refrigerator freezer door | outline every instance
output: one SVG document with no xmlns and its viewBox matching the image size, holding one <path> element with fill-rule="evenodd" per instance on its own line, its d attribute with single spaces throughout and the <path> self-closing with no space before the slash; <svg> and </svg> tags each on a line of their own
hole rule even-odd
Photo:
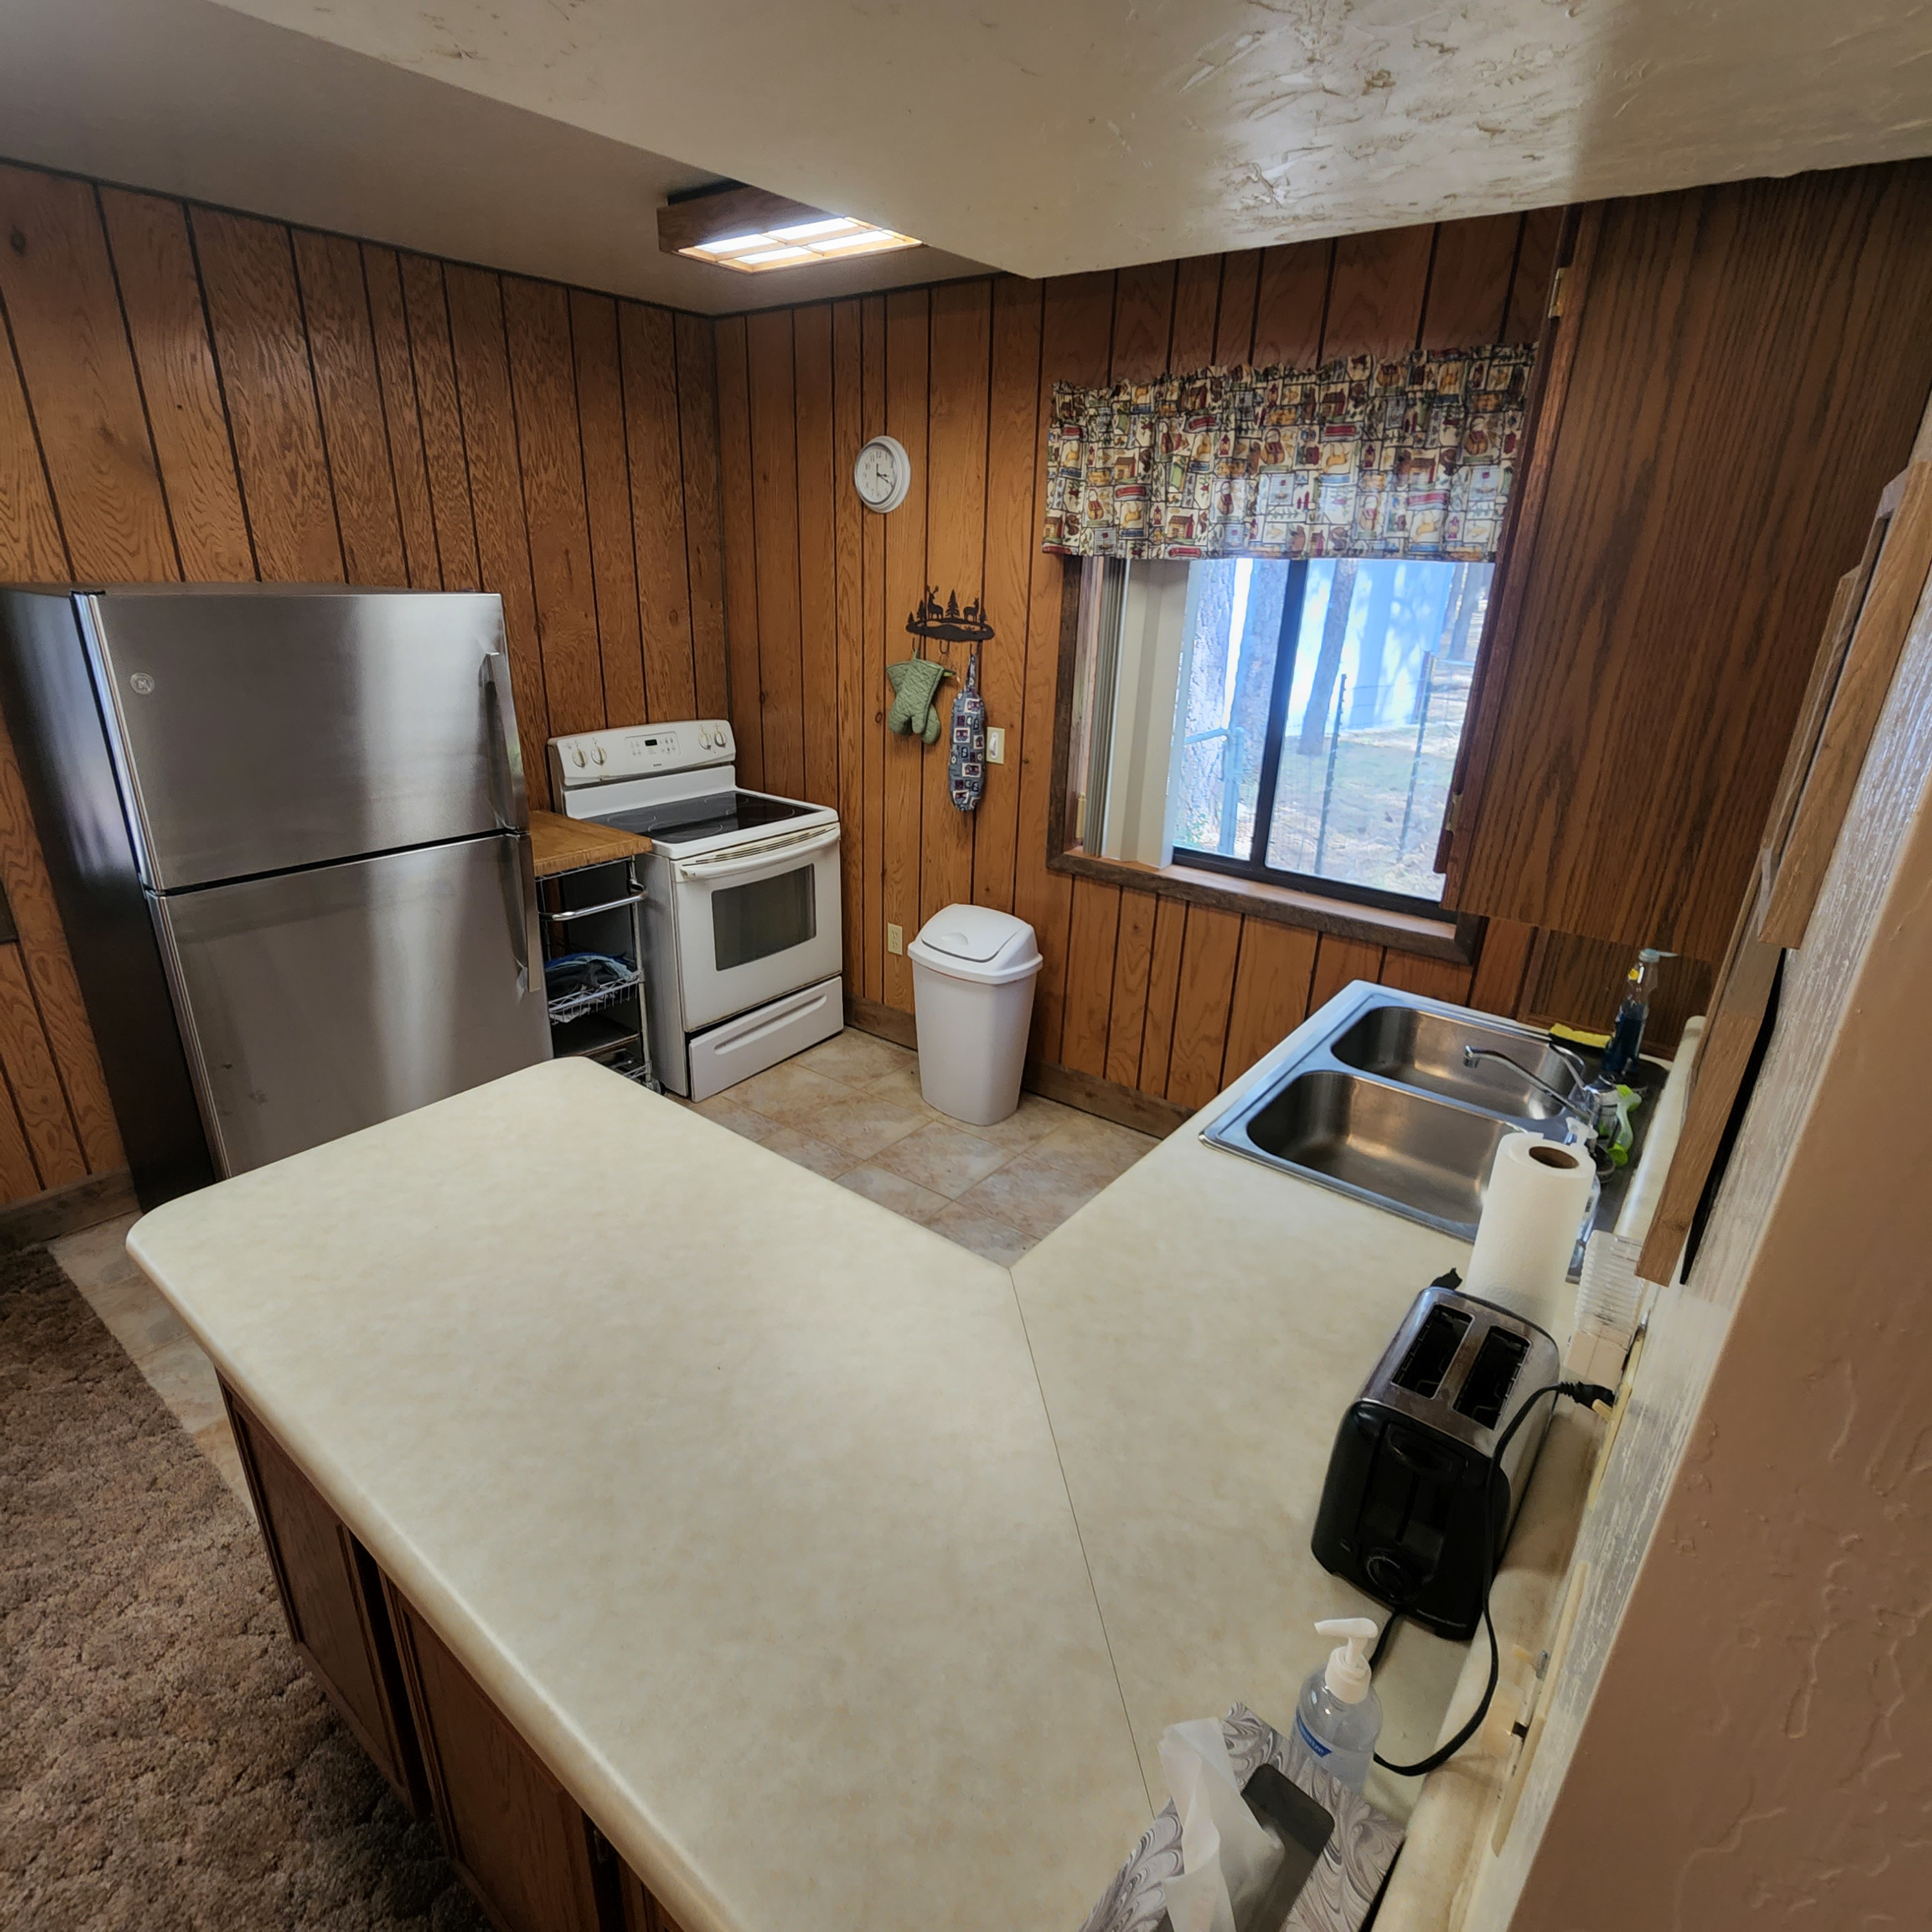
<svg viewBox="0 0 1932 1932">
<path fill-rule="evenodd" d="M 119 590 L 80 599 L 94 681 L 110 716 L 145 885 L 163 892 L 526 825 L 523 777 L 507 676 L 500 602 L 495 596 L 250 588 L 245 592 Z"/>
<path fill-rule="evenodd" d="M 238 1173 L 476 1085 L 550 1056 L 529 840 L 506 834 L 150 899 L 177 994 L 209 1138 L 225 1174 Z"/>
</svg>

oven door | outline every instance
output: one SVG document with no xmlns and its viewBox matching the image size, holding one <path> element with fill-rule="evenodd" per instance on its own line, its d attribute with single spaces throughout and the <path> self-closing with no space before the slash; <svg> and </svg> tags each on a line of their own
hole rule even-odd
<svg viewBox="0 0 1932 1932">
<path fill-rule="evenodd" d="M 834 823 L 674 863 L 675 917 L 685 1028 L 688 1033 L 839 973 L 842 969 L 839 827 Z"/>
</svg>

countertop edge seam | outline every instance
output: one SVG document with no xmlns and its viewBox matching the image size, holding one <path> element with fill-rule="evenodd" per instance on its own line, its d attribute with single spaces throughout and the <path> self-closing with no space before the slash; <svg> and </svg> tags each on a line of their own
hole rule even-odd
<svg viewBox="0 0 1932 1932">
<path fill-rule="evenodd" d="M 1015 1310 L 1026 1343 L 1041 1410 L 1054 1450 L 1056 1462 L 1094 1606 L 1108 1654 L 1137 1772 L 1147 1796 L 1150 1816 L 1158 1810 L 1148 1786 L 1145 1770 L 1136 1738 L 1132 1718 L 1087 1548 L 1084 1532 L 1068 1478 L 1051 1407 L 1034 1352 L 1023 1303 L 1012 1267 L 1005 1268 Z"/>
</svg>

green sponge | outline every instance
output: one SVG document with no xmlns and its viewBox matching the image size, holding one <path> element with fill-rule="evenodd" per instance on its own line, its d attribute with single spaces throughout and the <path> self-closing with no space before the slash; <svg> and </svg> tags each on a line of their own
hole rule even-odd
<svg viewBox="0 0 1932 1932">
<path fill-rule="evenodd" d="M 1632 1112 L 1642 1104 L 1642 1096 L 1629 1086 L 1620 1084 L 1616 1089 L 1617 1125 L 1606 1151 L 1613 1166 L 1621 1167 L 1628 1164 L 1634 1140 L 1634 1128 L 1630 1118 Z"/>
</svg>

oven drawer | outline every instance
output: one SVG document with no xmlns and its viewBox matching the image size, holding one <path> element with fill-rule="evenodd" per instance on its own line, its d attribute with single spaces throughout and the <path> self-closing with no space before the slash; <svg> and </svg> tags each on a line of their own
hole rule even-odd
<svg viewBox="0 0 1932 1932">
<path fill-rule="evenodd" d="M 689 1098 L 696 1102 L 709 1097 L 838 1032 L 843 1024 L 842 980 L 837 976 L 713 1028 L 688 1041 Z"/>
<path fill-rule="evenodd" d="M 842 970 L 839 828 L 835 823 L 672 864 L 679 974 L 685 1028 L 690 1033 L 835 976 Z"/>
</svg>

